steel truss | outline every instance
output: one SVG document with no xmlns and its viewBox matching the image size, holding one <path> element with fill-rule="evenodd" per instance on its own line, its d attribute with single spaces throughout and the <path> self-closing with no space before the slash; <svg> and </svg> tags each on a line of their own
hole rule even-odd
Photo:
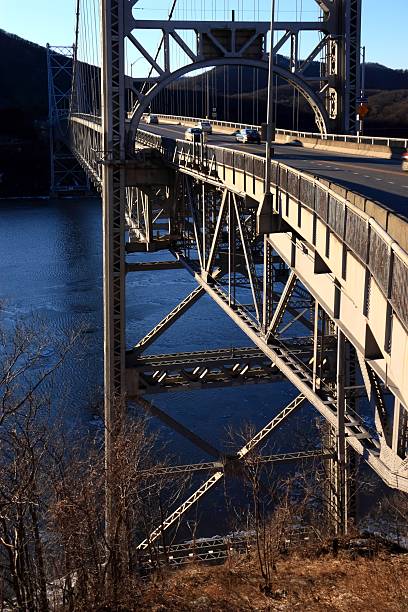
<svg viewBox="0 0 408 612">
<path fill-rule="evenodd" d="M 166 222 L 169 231 L 179 239 L 173 241 L 175 258 L 194 275 L 199 275 L 203 282 L 183 300 L 129 351 L 126 357 L 127 393 L 138 405 L 211 456 L 219 457 L 210 463 L 165 468 L 169 477 L 174 473 L 194 473 L 209 469 L 214 473 L 139 546 L 145 550 L 168 528 L 173 525 L 229 472 L 229 465 L 235 470 L 260 443 L 269 437 L 279 424 L 307 399 L 302 393 L 250 440 L 232 457 L 224 457 L 211 445 L 149 401 L 143 399 L 143 395 L 184 388 L 188 390 L 219 386 L 280 380 L 285 374 L 273 358 L 265 352 L 264 346 L 273 346 L 303 381 L 312 376 L 323 388 L 323 381 L 329 380 L 329 368 L 326 361 L 335 362 L 336 338 L 323 333 L 316 333 L 320 322 L 312 323 L 315 303 L 307 292 L 297 284 L 295 274 L 289 272 L 267 243 L 256 234 L 256 204 L 226 189 L 209 185 L 181 172 L 176 178 L 174 190 L 176 216 Z M 201 352 L 143 356 L 143 352 L 208 290 L 217 292 L 222 298 L 230 316 L 241 318 L 244 324 L 260 336 L 264 344 L 259 349 L 241 348 Z M 133 195 L 128 200 L 128 217 L 139 218 L 141 231 L 129 234 L 129 241 L 137 240 L 151 250 L 162 247 L 163 237 L 151 235 L 149 244 L 143 229 L 148 221 L 146 207 L 135 211 L 132 207 L 140 207 L 141 198 Z M 261 463 L 333 456 L 331 451 L 296 451 L 298 452 L 257 458 Z M 343 497 L 341 503 L 333 506 L 335 527 L 340 523 L 345 531 Z M 296 324 L 308 335 L 289 338 L 286 332 Z M 269 277 L 262 274 L 259 268 L 264 260 L 264 249 L 268 259 Z"/>
<path fill-rule="evenodd" d="M 282 224 L 266 234 L 259 232 L 256 183 L 265 166 L 263 160 L 230 152 L 208 147 L 206 158 L 204 148 L 184 143 L 163 143 L 159 136 L 143 134 L 134 151 L 134 138 L 139 119 L 154 95 L 180 75 L 202 67 L 228 63 L 261 66 L 265 65 L 265 37 L 270 24 L 223 23 L 224 38 L 214 31 L 214 23 L 138 22 L 131 16 L 135 0 L 124 4 L 121 0 L 102 0 L 103 61 L 102 66 L 102 124 L 96 118 L 72 117 L 74 145 L 88 172 L 103 186 L 104 252 L 105 396 L 107 487 L 107 542 L 114 543 L 115 483 L 109 480 L 112 442 L 120 426 L 126 396 L 215 459 L 208 469 L 213 473 L 138 546 L 144 551 L 187 512 L 227 474 L 241 472 L 252 452 L 304 403 L 315 407 L 329 425 L 335 453 L 330 450 L 332 494 L 330 504 L 336 531 L 347 532 L 351 504 L 349 452 L 357 451 L 381 475 L 381 435 L 391 440 L 392 450 L 405 460 L 407 445 L 407 419 L 405 407 L 396 403 L 392 421 L 384 397 L 386 390 L 364 356 L 347 357 L 354 349 L 341 331 L 337 312 L 331 317 L 302 282 L 294 266 L 297 248 L 307 255 L 310 247 L 297 232 Z M 324 12 L 324 21 L 314 24 L 280 23 L 280 27 L 293 42 L 291 81 L 308 97 L 322 125 L 332 126 L 343 132 L 353 128 L 352 108 L 358 86 L 358 63 L 360 0 L 317 0 Z M 272 381 L 282 376 L 296 388 L 296 397 L 236 453 L 228 457 L 144 397 L 148 393 L 228 384 Z M 125 273 L 143 273 L 143 264 L 126 261 L 126 253 L 165 250 L 196 280 L 198 286 L 142 339 L 125 354 Z M 205 293 L 247 336 L 256 349 L 236 349 L 236 355 L 213 355 L 204 347 L 200 354 L 142 356 L 146 350 Z M 147 93 L 142 93 L 139 81 L 124 76 L 124 42 L 126 37 L 158 74 L 149 79 Z M 133 33 L 137 28 L 157 29 L 163 33 L 164 66 L 148 54 Z M 323 31 L 323 43 L 301 64 L 296 53 L 296 38 L 302 29 Z M 324 45 L 328 64 L 317 93 L 312 90 L 303 72 Z M 170 37 L 192 61 L 178 71 L 171 64 Z M 289 260 L 280 252 L 273 232 L 291 234 L 292 255 Z M 138 101 L 128 124 L 125 120 L 125 87 L 132 89 Z M 355 388 L 364 384 L 372 411 L 363 415 Z M 178 33 L 179 29 L 196 31 L 196 48 L 189 47 Z M 143 145 L 165 154 L 159 168 L 151 151 L 140 152 Z M 276 190 L 275 212 L 286 203 Z M 172 270 L 174 261 L 149 268 Z M 237 29 L 243 30 L 244 43 L 237 47 Z M 243 164 L 244 182 L 234 181 Z M 325 273 L 325 269 L 315 260 L 315 273 Z M 274 456 L 264 456 L 260 461 L 275 462 Z M 168 473 L 182 471 L 186 467 L 174 466 Z M 306 451 L 298 450 L 296 458 L 306 458 Z M 294 460 L 292 453 L 284 453 L 284 460 Z M 201 467 L 191 466 L 191 472 L 201 472 Z M 275 52 L 285 43 L 281 38 Z M 228 171 L 233 180 L 225 180 Z"/>
<path fill-rule="evenodd" d="M 327 456 L 330 485 L 327 498 L 336 533 L 345 533 L 354 515 L 355 494 L 352 468 L 354 451 L 364 455 L 375 470 L 379 459 L 381 430 L 401 450 L 401 422 L 393 426 L 384 399 L 385 390 L 366 360 L 359 355 L 331 318 L 300 282 L 294 270 L 275 251 L 272 235 L 265 237 L 257 233 L 256 224 L 257 201 L 199 174 L 200 159 L 194 171 L 194 154 L 187 166 L 179 168 L 174 181 L 174 208 L 178 212 L 169 223 L 173 237 L 171 251 L 174 257 L 198 282 L 197 292 L 201 289 L 214 300 L 254 343 L 257 349 L 234 349 L 234 356 L 224 350 L 168 355 L 142 356 L 144 339 L 128 353 L 127 366 L 130 379 L 137 379 L 138 387 L 131 383 L 132 397 L 142 404 L 142 394 L 227 384 L 243 384 L 243 380 L 233 372 L 248 372 L 246 384 L 254 382 L 260 373 L 266 383 L 284 376 L 300 391 L 299 401 L 307 401 L 325 417 L 330 429 L 329 447 L 336 449 Z M 209 469 L 214 472 L 140 547 L 145 548 L 183 515 L 227 473 L 225 459 L 221 457 L 215 462 L 168 468 L 168 474 L 184 471 L 194 473 Z M 267 426 L 236 454 L 234 465 L 252 449 L 252 445 L 275 428 L 274 421 L 270 430 Z M 376 427 L 367 426 L 367 414 L 362 415 L 360 407 L 361 402 L 370 411 Z M 184 300 L 162 321 L 175 320 L 181 306 L 185 312 Z M 147 247 L 152 250 L 159 248 L 165 237 L 161 236 Z M 258 367 L 260 358 L 268 369 L 269 378 Z M 154 340 L 155 328 L 145 338 Z M 255 363 L 255 378 L 250 374 Z M 156 327 L 160 334 L 162 322 Z M 302 450 L 294 456 L 304 456 Z"/>
<path fill-rule="evenodd" d="M 89 180 L 82 167 L 76 158 L 70 147 L 69 121 L 72 90 L 72 78 L 74 55 L 74 47 L 51 46 L 47 44 L 48 97 L 49 111 L 50 163 L 50 193 L 57 195 L 69 194 L 73 192 L 89 192 Z"/>
<path fill-rule="evenodd" d="M 250 550 L 256 547 L 255 537 L 253 533 L 233 534 L 223 537 L 202 538 L 168 546 L 159 546 L 152 552 L 140 555 L 138 561 L 143 570 L 149 569 L 153 570 L 161 566 L 178 567 L 190 562 L 211 562 L 222 561 L 228 558 L 231 554 L 236 553 L 248 554 Z M 284 544 L 286 549 L 292 545 L 301 543 L 305 544 L 320 538 L 317 530 L 310 526 L 288 525 L 284 529 Z"/>
<path fill-rule="evenodd" d="M 275 62 L 274 72 L 290 83 L 302 93 L 314 111 L 317 125 L 322 132 L 331 131 L 339 133 L 355 132 L 357 99 L 360 94 L 360 42 L 361 0 L 315 0 L 322 12 L 322 19 L 315 22 L 276 21 L 274 30 L 280 34 L 273 50 L 275 56 L 289 40 L 290 42 L 290 61 L 287 69 Z M 219 22 L 138 20 L 131 12 L 138 0 L 132 0 L 126 4 L 125 33 L 128 42 L 149 67 L 149 77 L 135 79 L 128 77 L 126 86 L 133 92 L 136 102 L 131 118 L 129 143 L 133 143 L 137 127 L 143 114 L 149 107 L 153 98 L 174 80 L 193 70 L 220 65 L 247 65 L 267 69 L 268 58 L 266 37 L 270 29 L 270 22 Z M 306 31 L 314 31 L 320 33 L 321 38 L 307 58 L 299 58 L 299 36 Z M 147 30 L 161 34 L 160 53 L 154 57 L 145 49 L 137 34 Z M 323 50 L 326 59 L 319 78 L 307 76 L 307 69 Z M 180 67 L 174 64 L 178 49 L 185 58 L 185 65 Z M 191 31 L 195 42 L 187 42 L 184 34 Z"/>
</svg>

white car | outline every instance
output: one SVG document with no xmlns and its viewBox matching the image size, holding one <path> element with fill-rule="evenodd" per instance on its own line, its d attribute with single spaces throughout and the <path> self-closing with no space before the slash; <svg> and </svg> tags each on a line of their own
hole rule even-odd
<svg viewBox="0 0 408 612">
<path fill-rule="evenodd" d="M 408 171 L 408 151 L 405 151 L 402 155 L 402 170 L 404 171 Z"/>
<path fill-rule="evenodd" d="M 200 128 L 202 131 L 208 134 L 212 134 L 212 126 L 209 120 L 203 120 L 198 122 L 196 127 Z"/>
</svg>

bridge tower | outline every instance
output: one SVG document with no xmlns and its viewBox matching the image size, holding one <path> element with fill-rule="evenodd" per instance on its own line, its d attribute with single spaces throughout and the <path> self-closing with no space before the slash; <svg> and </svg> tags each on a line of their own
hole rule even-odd
<svg viewBox="0 0 408 612">
<path fill-rule="evenodd" d="M 104 320 L 104 389 L 106 496 L 106 540 L 112 555 L 118 562 L 120 555 L 120 536 L 117 532 L 116 509 L 116 493 L 114 477 L 114 465 L 115 439 L 121 427 L 125 403 L 125 224 L 125 203 L 126 199 L 125 178 L 126 153 L 125 148 L 125 126 L 124 21 L 124 0 L 101 0 L 102 62 L 101 68 L 102 148 L 102 205 L 103 227 L 103 284 Z"/>
<path fill-rule="evenodd" d="M 50 175 L 50 194 L 59 195 L 89 192 L 89 180 L 81 165 L 74 155 L 70 146 L 69 116 L 71 103 L 73 66 L 74 62 L 74 47 L 62 46 L 51 46 L 47 44 L 48 95 L 49 111 Z"/>
<path fill-rule="evenodd" d="M 360 61 L 361 33 L 361 0 L 336 0 L 329 2 L 325 0 L 318 0 L 325 15 L 331 14 L 334 24 L 327 41 L 326 50 L 326 85 L 322 85 L 326 92 L 325 103 L 331 122 L 330 131 L 335 133 L 354 134 L 357 130 L 356 116 L 360 89 L 361 72 Z"/>
</svg>

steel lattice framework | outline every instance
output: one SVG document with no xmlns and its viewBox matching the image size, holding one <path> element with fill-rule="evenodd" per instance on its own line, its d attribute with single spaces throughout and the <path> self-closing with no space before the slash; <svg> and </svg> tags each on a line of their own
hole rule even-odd
<svg viewBox="0 0 408 612">
<path fill-rule="evenodd" d="M 329 426 L 329 449 L 301 449 L 296 453 L 284 453 L 280 460 L 308 459 L 319 456 L 329 460 L 332 484 L 330 506 L 337 532 L 346 532 L 351 508 L 350 454 L 358 453 L 389 486 L 408 491 L 408 380 L 402 364 L 408 345 L 408 314 L 403 279 L 408 279 L 408 256 L 368 215 L 309 175 L 274 162 L 271 167 L 271 191 L 265 199 L 265 159 L 229 149 L 171 140 L 136 128 L 143 111 L 155 95 L 173 79 L 197 67 L 234 63 L 264 65 L 267 24 L 227 23 L 220 24 L 135 21 L 131 13 L 136 1 L 102 0 L 102 118 L 76 114 L 70 118 L 74 153 L 103 194 L 106 460 L 107 474 L 107 539 L 113 542 L 114 483 L 109 480 L 112 447 L 126 401 L 131 400 L 212 457 L 210 462 L 169 468 L 167 473 L 210 471 L 209 477 L 138 546 L 143 551 L 229 473 L 237 473 L 277 428 L 301 406 L 315 408 Z M 358 84 L 360 0 L 319 0 L 325 19 L 317 24 L 282 23 L 279 27 L 286 33 L 275 49 L 292 39 L 293 69 L 289 79 L 307 93 L 310 89 L 304 71 L 323 46 L 327 47 L 327 69 L 320 92 L 309 91 L 322 125 L 352 129 Z M 284 379 L 293 385 L 293 399 L 235 453 L 227 456 L 145 397 L 161 393 L 278 381 Z M 132 347 L 125 346 L 125 294 L 126 274 L 183 268 L 196 280 L 198 286 Z M 255 348 L 223 349 L 147 356 L 143 353 L 205 294 L 250 338 Z M 143 93 L 139 82 L 124 75 L 124 40 L 129 39 L 156 72 Z M 148 54 L 132 31 L 139 28 L 162 31 L 164 65 Z M 298 32 L 309 28 L 323 32 L 322 44 L 301 65 L 296 54 Z M 127 253 L 168 250 L 173 257 L 168 261 L 127 263 Z M 172 70 L 169 38 L 181 47 L 192 63 Z M 126 88 L 132 88 L 138 101 L 131 117 L 126 118 Z M 196 32 L 196 48 L 189 47 L 177 32 L 182 28 Z M 277 456 L 261 456 L 260 461 L 278 461 Z"/>
<path fill-rule="evenodd" d="M 55 194 L 73 193 L 71 191 L 89 191 L 89 180 L 83 169 L 70 148 L 69 120 L 72 90 L 72 75 L 74 56 L 74 47 L 51 46 L 47 44 L 48 94 L 49 112 L 50 152 L 50 193 Z"/>
<path fill-rule="evenodd" d="M 256 353 L 240 352 L 232 356 L 226 351 L 142 358 L 141 352 L 187 310 L 205 291 L 270 360 L 271 376 L 277 370 L 301 392 L 300 398 L 314 406 L 332 427 L 337 455 L 332 463 L 333 505 L 340 527 L 345 528 L 350 501 L 348 468 L 350 448 L 356 450 L 390 486 L 408 490 L 406 409 L 401 409 L 400 397 L 408 392 L 397 373 L 401 360 L 395 335 L 390 337 L 389 319 L 385 319 L 380 338 L 373 318 L 381 307 L 384 313 L 391 307 L 406 329 L 407 315 L 398 298 L 387 306 L 392 273 L 385 278 L 382 271 L 384 261 L 380 242 L 389 240 L 372 220 L 365 244 L 360 242 L 368 221 L 349 204 L 310 177 L 275 162 L 273 166 L 273 207 L 266 219 L 263 192 L 265 161 L 258 157 L 220 148 L 173 141 L 140 130 L 137 135 L 145 160 L 146 147 L 158 149 L 175 173 L 171 186 L 151 192 L 142 183 L 128 190 L 127 217 L 130 251 L 170 249 L 177 261 L 196 279 L 199 286 L 127 353 L 129 396 L 168 425 L 177 429 L 158 409 L 141 398 L 146 389 L 153 393 L 200 382 L 200 387 L 225 380 L 219 364 L 226 365 L 231 376 L 234 364 L 252 378 L 251 365 L 260 368 Z M 178 511 L 169 517 L 169 526 L 222 478 L 222 472 L 217 472 L 196 491 Z M 177 430 L 214 457 L 216 452 L 189 432 Z M 295 323 L 300 323 L 309 336 L 290 338 L 287 334 Z M 350 269 L 357 274 L 357 256 L 366 280 L 356 288 Z M 364 395 L 370 406 L 370 416 L 361 414 L 359 406 Z M 244 446 L 244 456 L 258 439 L 258 434 Z M 383 289 L 382 306 L 374 294 L 381 285 Z M 371 253 L 369 268 L 364 266 L 364 250 Z M 348 314 L 349 305 L 361 302 L 360 316 L 354 308 Z M 399 251 L 391 259 L 408 261 Z M 139 370 L 138 390 L 135 385 L 135 368 Z M 259 434 L 261 438 L 270 431 L 267 425 Z M 338 248 L 344 242 L 342 258 L 338 258 Z M 167 262 L 170 269 L 177 263 Z"/>
<path fill-rule="evenodd" d="M 279 32 L 279 37 L 273 47 L 274 58 L 285 44 L 290 40 L 290 55 L 288 68 L 284 68 L 275 61 L 274 72 L 295 87 L 307 100 L 314 112 L 317 126 L 321 132 L 355 133 L 357 100 L 360 94 L 360 54 L 361 0 L 315 0 L 321 9 L 323 18 L 315 22 L 277 21 L 274 30 Z M 132 11 L 138 0 L 126 3 L 125 26 L 125 36 L 150 66 L 150 72 L 156 74 L 146 79 L 127 79 L 127 85 L 133 92 L 137 101 L 130 120 L 130 142 L 134 140 L 135 131 L 143 114 L 149 107 L 153 98 L 174 80 L 194 70 L 219 65 L 246 65 L 266 69 L 268 61 L 267 46 L 267 35 L 270 30 L 270 22 L 205 22 L 138 20 L 134 17 Z M 138 37 L 138 33 L 147 31 L 162 33 L 162 60 L 149 54 Z M 321 34 L 320 40 L 306 58 L 299 58 L 299 39 L 301 32 L 314 32 Z M 319 79 L 307 75 L 307 69 L 323 50 L 326 59 Z M 182 50 L 186 58 L 185 65 L 175 66 L 175 47 Z M 194 32 L 194 44 L 188 44 L 182 35 L 189 31 Z M 141 83 L 149 85 L 146 90 L 140 87 Z"/>
</svg>

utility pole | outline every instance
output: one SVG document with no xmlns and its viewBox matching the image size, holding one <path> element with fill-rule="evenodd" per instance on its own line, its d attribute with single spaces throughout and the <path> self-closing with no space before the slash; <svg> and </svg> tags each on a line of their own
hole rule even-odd
<svg viewBox="0 0 408 612">
<path fill-rule="evenodd" d="M 273 81 L 274 72 L 273 67 L 274 27 L 275 11 L 275 0 L 272 0 L 271 7 L 270 46 L 268 72 L 268 89 L 267 112 L 267 123 L 266 146 L 266 150 L 265 155 L 266 159 L 265 180 L 265 194 L 270 194 L 271 168 L 271 158 L 273 153 L 272 146 L 275 136 L 275 127 L 273 123 L 273 98 L 274 94 Z"/>
<path fill-rule="evenodd" d="M 210 98 L 209 79 L 209 70 L 207 70 L 206 73 L 206 118 L 209 119 L 210 117 Z"/>
<path fill-rule="evenodd" d="M 365 85 L 366 51 L 365 46 L 361 46 L 361 84 L 359 104 L 358 113 L 358 129 L 357 136 L 363 135 L 364 118 L 368 112 L 368 100 L 365 95 Z"/>
<path fill-rule="evenodd" d="M 274 95 L 273 80 L 274 74 L 273 65 L 274 29 L 275 7 L 275 0 L 271 0 L 271 15 L 270 38 L 269 63 L 268 68 L 268 87 L 266 144 L 265 157 L 265 170 L 264 197 L 258 208 L 256 225 L 258 234 L 269 234 L 272 230 L 273 198 L 270 187 L 271 179 L 271 160 L 273 152 L 272 146 L 275 136 L 275 131 L 273 121 L 273 99 Z"/>
</svg>

